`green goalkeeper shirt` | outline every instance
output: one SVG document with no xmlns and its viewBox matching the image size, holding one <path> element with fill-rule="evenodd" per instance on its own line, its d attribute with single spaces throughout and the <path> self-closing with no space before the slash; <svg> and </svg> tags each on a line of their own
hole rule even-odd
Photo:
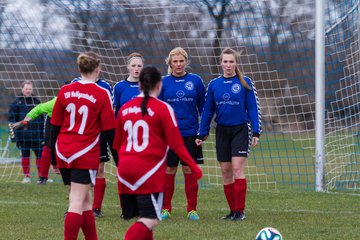
<svg viewBox="0 0 360 240">
<path fill-rule="evenodd" d="M 50 118 L 52 114 L 52 113 L 57 97 L 55 97 L 49 101 L 45 102 L 46 103 L 41 103 L 34 107 L 31 111 L 27 113 L 26 117 L 28 117 L 32 119 L 33 120 L 37 118 L 39 116 L 43 114 L 47 114 Z"/>
</svg>

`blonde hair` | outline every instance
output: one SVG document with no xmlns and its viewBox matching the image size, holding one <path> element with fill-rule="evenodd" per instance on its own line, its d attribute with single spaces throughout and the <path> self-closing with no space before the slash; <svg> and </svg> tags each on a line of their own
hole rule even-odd
<svg viewBox="0 0 360 240">
<path fill-rule="evenodd" d="M 238 52 L 231 48 L 225 48 L 221 53 L 220 58 L 220 62 L 222 62 L 223 55 L 226 54 L 230 54 L 234 56 L 237 64 L 240 62 L 240 54 Z M 239 65 L 236 65 L 235 70 L 236 74 L 238 77 L 243 87 L 248 88 L 246 89 L 251 90 L 251 88 L 247 82 L 245 80 L 242 75 L 238 66 Z"/>
<path fill-rule="evenodd" d="M 32 86 L 33 86 L 33 82 L 29 80 L 26 80 L 21 83 L 21 88 L 25 88 L 23 87 L 28 84 Z"/>
<path fill-rule="evenodd" d="M 136 58 L 140 58 L 144 64 L 144 59 L 142 55 L 140 53 L 134 52 L 132 53 L 129 55 L 128 54 L 127 60 L 127 64 L 129 65 L 132 59 Z"/>
<path fill-rule="evenodd" d="M 168 73 L 169 75 L 172 71 L 171 64 L 172 57 L 176 55 L 180 55 L 184 56 L 187 64 L 189 64 L 189 60 L 187 52 L 182 48 L 181 47 L 177 47 L 173 49 L 170 52 L 168 56 L 165 60 L 165 62 L 168 66 Z"/>
<path fill-rule="evenodd" d="M 99 55 L 94 52 L 90 51 L 87 52 L 81 53 L 80 53 L 77 59 L 78 68 L 80 72 L 80 73 L 85 74 L 94 72 L 96 68 L 100 66 L 100 59 Z"/>
</svg>

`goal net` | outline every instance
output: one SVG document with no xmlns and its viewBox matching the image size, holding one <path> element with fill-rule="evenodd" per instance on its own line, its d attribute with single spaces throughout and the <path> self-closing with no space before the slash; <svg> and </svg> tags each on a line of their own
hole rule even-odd
<svg viewBox="0 0 360 240">
<path fill-rule="evenodd" d="M 26 79 L 35 83 L 35 94 L 44 102 L 55 96 L 63 83 L 78 76 L 75 60 L 79 52 L 92 50 L 103 56 L 102 77 L 109 80 L 112 85 L 127 77 L 126 56 L 133 52 L 139 52 L 145 57 L 145 63 L 157 66 L 166 75 L 165 59 L 171 49 L 180 45 L 189 53 L 191 62 L 188 71 L 196 73 L 203 78 L 205 85 L 221 73 L 218 58 L 223 47 L 231 47 L 241 52 L 240 68 L 244 74 L 252 78 L 256 86 L 261 106 L 263 131 L 259 146 L 251 151 L 247 164 L 246 173 L 249 190 L 315 190 L 315 182 L 315 2 L 311 0 L 288 1 L 261 0 L 249 1 L 224 0 L 220 1 L 206 0 L 64 0 L 0 0 L 0 144 L 0 182 L 19 181 L 23 178 L 20 162 L 20 153 L 15 144 L 10 142 L 7 126 L 9 105 L 21 92 L 20 84 Z M 359 75 L 360 71 L 359 14 L 359 0 L 325 1 L 326 77 L 325 91 L 326 97 L 325 181 L 326 190 L 345 191 L 358 191 L 360 186 L 359 141 L 360 103 Z M 205 162 L 202 166 L 204 173 L 203 186 L 223 184 L 215 152 L 214 131 L 204 145 Z M 114 164 L 109 162 L 105 167 L 109 181 L 116 181 Z M 31 174 L 36 177 L 35 161 L 32 154 Z M 180 173 L 176 181 L 183 181 Z"/>
</svg>

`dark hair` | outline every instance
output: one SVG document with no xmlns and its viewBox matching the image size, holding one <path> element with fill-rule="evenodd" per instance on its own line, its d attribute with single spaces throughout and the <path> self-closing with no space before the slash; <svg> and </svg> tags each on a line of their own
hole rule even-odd
<svg viewBox="0 0 360 240">
<path fill-rule="evenodd" d="M 158 82 L 160 82 L 162 77 L 160 71 L 154 66 L 146 66 L 141 70 L 139 78 L 140 85 L 140 89 L 143 93 L 144 94 L 144 98 L 141 104 L 141 110 L 143 115 L 148 114 L 147 109 L 147 101 L 148 103 L 149 95 L 150 91 L 154 90 Z"/>
<path fill-rule="evenodd" d="M 220 62 L 222 62 L 223 55 L 226 54 L 230 54 L 234 56 L 237 64 L 240 62 L 240 54 L 238 52 L 231 48 L 225 48 L 222 52 L 220 56 Z M 235 70 L 236 74 L 238 77 L 241 83 L 246 89 L 251 90 L 251 88 L 248 84 L 244 79 L 242 75 L 238 66 L 236 64 Z"/>
<path fill-rule="evenodd" d="M 85 74 L 94 72 L 97 67 L 99 67 L 100 63 L 100 59 L 99 55 L 94 52 L 90 51 L 82 53 L 81 52 L 77 59 L 78 68 L 80 72 L 80 73 Z"/>
</svg>

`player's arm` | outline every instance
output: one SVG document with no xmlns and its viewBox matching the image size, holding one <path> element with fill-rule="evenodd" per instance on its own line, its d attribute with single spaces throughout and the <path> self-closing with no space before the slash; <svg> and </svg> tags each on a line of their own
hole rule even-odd
<svg viewBox="0 0 360 240">
<path fill-rule="evenodd" d="M 103 104 L 102 106 L 101 115 L 101 121 L 102 129 L 101 134 L 103 137 L 105 142 L 110 146 L 110 150 L 111 152 L 116 165 L 118 164 L 118 156 L 117 152 L 113 149 L 114 140 L 115 132 L 115 119 L 114 112 L 112 106 L 112 102 L 111 97 L 107 98 L 104 99 L 106 99 Z M 101 151 L 107 151 L 107 146 L 106 149 L 101 148 Z M 101 155 L 106 154 L 108 154 L 103 152 Z"/>
<path fill-rule="evenodd" d="M 51 152 L 51 163 L 55 172 L 58 173 L 58 170 L 56 166 L 56 142 L 61 129 L 62 124 L 64 120 L 64 107 L 61 100 L 63 96 L 62 91 L 61 89 L 60 91 L 57 100 L 55 101 L 52 113 L 51 122 L 50 120 L 51 128 L 50 132 Z"/>
<path fill-rule="evenodd" d="M 257 92 L 255 86 L 250 78 L 246 78 L 246 80 L 251 88 L 253 89 L 249 90 L 245 90 L 246 106 L 248 115 L 251 123 L 252 133 L 252 144 L 250 144 L 254 147 L 258 144 L 261 132 L 262 131 L 261 126 L 261 116 L 259 100 L 258 101 Z"/>
<path fill-rule="evenodd" d="M 107 146 L 110 146 L 110 150 L 114 161 L 117 167 L 118 163 L 118 156 L 117 151 L 114 150 L 112 146 L 113 146 L 115 133 L 115 129 L 109 129 L 111 130 L 106 130 L 101 132 L 101 136 L 102 136 L 104 140 L 107 144 L 105 144 L 105 148 L 101 147 L 100 150 L 101 151 L 100 155 L 103 156 L 107 154 L 107 150 L 108 152 Z"/>
<path fill-rule="evenodd" d="M 24 119 L 26 121 L 34 120 L 35 119 L 39 116 L 43 114 L 47 114 L 47 115 L 51 116 L 56 100 L 56 97 L 52 99 L 51 100 L 44 103 L 41 103 L 36 106 L 28 113 Z"/>
<path fill-rule="evenodd" d="M 213 89 L 212 84 L 210 81 L 206 95 L 205 101 L 202 114 L 201 115 L 200 125 L 199 130 L 198 139 L 202 141 L 206 140 L 207 136 L 209 135 L 210 127 L 211 122 L 215 111 L 215 107 Z M 199 146 L 201 143 L 200 144 L 197 143 Z"/>
<path fill-rule="evenodd" d="M 206 90 L 203 82 L 201 78 L 200 78 L 197 95 L 198 95 L 197 98 L 198 99 L 197 102 L 197 107 L 200 117 L 202 114 L 202 113 L 204 106 L 205 102 L 205 98 Z"/>
</svg>

